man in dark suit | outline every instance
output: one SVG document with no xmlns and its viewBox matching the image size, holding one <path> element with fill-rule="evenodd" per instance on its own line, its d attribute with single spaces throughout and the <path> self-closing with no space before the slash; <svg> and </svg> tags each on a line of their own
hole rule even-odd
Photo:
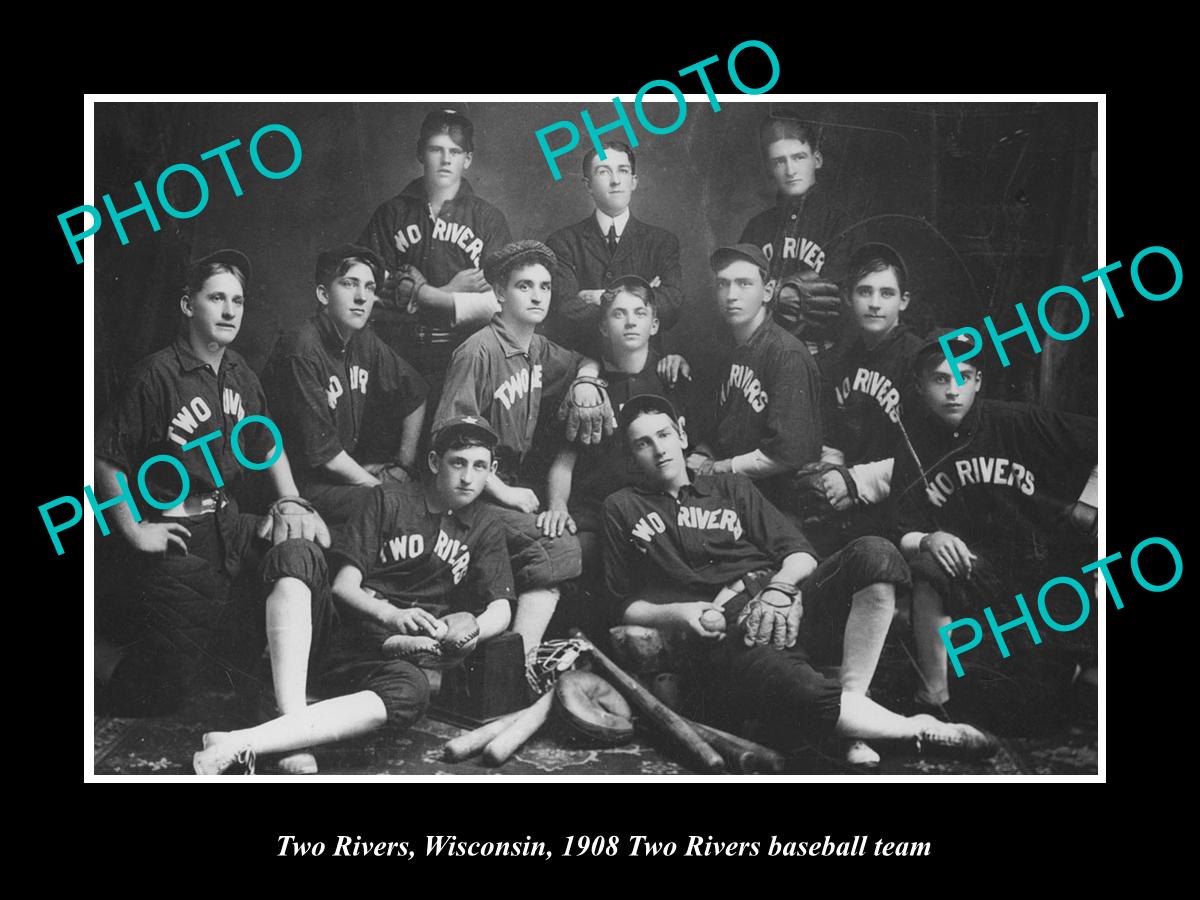
<svg viewBox="0 0 1200 900">
<path fill-rule="evenodd" d="M 583 158 L 584 183 L 597 208 L 582 221 L 557 231 L 546 241 L 559 261 L 553 276 L 553 300 L 543 329 L 548 339 L 596 359 L 600 356 L 600 299 L 606 287 L 624 275 L 638 275 L 653 286 L 657 302 L 657 312 L 662 331 L 672 328 L 680 314 L 683 300 L 678 238 L 664 229 L 647 224 L 632 216 L 629 207 L 637 182 L 635 153 L 623 142 L 611 141 L 604 144 L 605 156 L 602 160 L 594 147 Z"/>
</svg>

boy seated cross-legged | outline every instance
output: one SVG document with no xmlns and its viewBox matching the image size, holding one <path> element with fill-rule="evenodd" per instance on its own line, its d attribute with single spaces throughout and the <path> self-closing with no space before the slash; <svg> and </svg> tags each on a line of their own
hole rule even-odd
<svg viewBox="0 0 1200 900">
<path fill-rule="evenodd" d="M 643 396 L 625 403 L 617 427 L 644 478 L 644 486 L 623 488 L 605 501 L 605 585 L 621 623 L 687 632 L 697 646 L 703 678 L 729 707 L 749 717 L 787 726 L 794 737 L 812 740 L 834 733 L 852 739 L 916 740 L 919 744 L 970 758 L 994 754 L 996 742 L 970 725 L 942 723 L 930 715 L 901 717 L 866 696 L 893 616 L 897 591 L 909 588 L 909 570 L 893 545 L 881 538 L 862 538 L 820 563 L 803 535 L 741 475 L 690 475 L 685 463 L 687 437 L 671 404 L 661 397 Z M 822 675 L 817 666 L 840 666 L 838 678 Z M 724 616 L 724 627 L 711 628 L 713 615 Z"/>
</svg>

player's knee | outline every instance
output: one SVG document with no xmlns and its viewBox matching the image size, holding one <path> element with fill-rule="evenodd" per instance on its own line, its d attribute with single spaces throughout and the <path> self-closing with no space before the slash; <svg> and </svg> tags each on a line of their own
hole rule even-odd
<svg viewBox="0 0 1200 900">
<path fill-rule="evenodd" d="M 872 584 L 890 584 L 899 589 L 909 590 L 912 582 L 912 573 L 900 552 L 890 540 L 876 536 L 863 536 L 852 541 L 842 552 L 846 554 L 846 566 L 852 577 L 851 590 L 855 591 Z"/>
<path fill-rule="evenodd" d="M 416 666 L 401 660 L 387 662 L 372 678 L 367 686 L 382 700 L 386 715 L 386 727 L 395 730 L 408 728 L 422 717 L 429 707 L 431 693 L 427 676 Z"/>
<path fill-rule="evenodd" d="M 263 568 L 263 579 L 270 584 L 284 577 L 291 577 L 300 580 L 316 594 L 328 580 L 328 570 L 324 555 L 318 546 L 312 541 L 294 538 L 282 542 L 272 547 L 264 557 Z"/>
</svg>

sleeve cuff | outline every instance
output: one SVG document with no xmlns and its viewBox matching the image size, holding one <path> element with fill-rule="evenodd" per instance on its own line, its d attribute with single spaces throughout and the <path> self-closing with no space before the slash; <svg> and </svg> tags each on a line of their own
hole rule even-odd
<svg viewBox="0 0 1200 900">
<path fill-rule="evenodd" d="M 910 559 L 916 557 L 920 551 L 920 544 L 923 539 L 928 533 L 915 531 L 907 533 L 901 538 L 900 545 L 900 550 L 905 557 Z"/>
<path fill-rule="evenodd" d="M 1098 467 L 1093 467 L 1088 480 L 1078 500 L 1095 508 L 1099 509 L 1098 490 Z"/>
<path fill-rule="evenodd" d="M 501 308 L 492 290 L 481 293 L 467 292 L 457 292 L 453 293 L 454 309 L 454 327 L 458 328 L 486 324 Z"/>
<path fill-rule="evenodd" d="M 858 490 L 860 499 L 867 504 L 876 504 L 887 498 L 890 494 L 890 484 L 893 468 L 893 458 L 857 465 L 849 468 Z"/>
</svg>

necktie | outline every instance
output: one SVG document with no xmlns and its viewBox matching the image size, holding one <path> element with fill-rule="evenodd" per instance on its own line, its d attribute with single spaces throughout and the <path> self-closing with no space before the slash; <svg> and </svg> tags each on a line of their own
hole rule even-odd
<svg viewBox="0 0 1200 900">
<path fill-rule="evenodd" d="M 606 237 L 607 246 L 610 256 L 615 253 L 615 250 L 617 246 L 617 236 L 615 226 L 615 224 L 611 225 Z"/>
</svg>

